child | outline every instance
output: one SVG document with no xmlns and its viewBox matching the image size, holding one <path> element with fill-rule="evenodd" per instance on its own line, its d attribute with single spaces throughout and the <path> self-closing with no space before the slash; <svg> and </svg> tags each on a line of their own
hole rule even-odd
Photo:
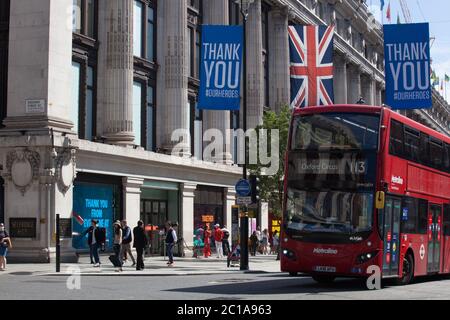
<svg viewBox="0 0 450 320">
<path fill-rule="evenodd" d="M 232 261 L 234 261 L 235 262 L 240 260 L 240 245 L 238 244 L 234 247 L 233 251 L 228 254 L 227 261 L 227 267 L 230 267 Z"/>
<path fill-rule="evenodd" d="M 204 246 L 204 244 L 202 240 L 200 234 L 196 235 L 194 242 L 194 250 L 193 248 L 194 253 L 193 257 L 198 258 L 199 258 L 199 255 L 201 255 L 202 250 Z"/>
</svg>

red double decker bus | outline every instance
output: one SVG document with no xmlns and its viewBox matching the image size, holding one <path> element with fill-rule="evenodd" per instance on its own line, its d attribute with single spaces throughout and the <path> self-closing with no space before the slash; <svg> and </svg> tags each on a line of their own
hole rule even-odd
<svg viewBox="0 0 450 320">
<path fill-rule="evenodd" d="M 407 284 L 416 276 L 450 273 L 450 138 L 386 108 L 360 105 L 336 105 L 332 106 L 309 107 L 294 110 L 290 130 L 288 150 L 286 156 L 285 189 L 281 242 L 281 270 L 294 275 L 300 272 L 312 275 L 317 282 L 329 282 L 338 277 L 369 277 L 367 267 L 374 265 L 379 267 L 383 278 L 395 278 L 399 284 Z"/>
</svg>

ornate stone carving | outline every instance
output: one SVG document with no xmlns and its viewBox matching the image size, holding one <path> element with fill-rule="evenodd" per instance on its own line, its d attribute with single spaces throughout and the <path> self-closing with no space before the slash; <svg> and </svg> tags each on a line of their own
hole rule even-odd
<svg viewBox="0 0 450 320">
<path fill-rule="evenodd" d="M 64 194 L 69 190 L 76 176 L 75 157 L 75 150 L 73 149 L 63 151 L 63 152 L 58 155 L 55 161 L 55 176 L 57 185 L 60 191 Z"/>
<path fill-rule="evenodd" d="M 39 179 L 40 157 L 38 152 L 30 150 L 26 148 L 24 149 L 19 149 L 12 151 L 7 154 L 6 165 L 7 173 L 5 174 L 5 178 L 10 179 L 19 191 L 24 195 L 27 190 L 31 185 L 33 181 Z"/>
</svg>

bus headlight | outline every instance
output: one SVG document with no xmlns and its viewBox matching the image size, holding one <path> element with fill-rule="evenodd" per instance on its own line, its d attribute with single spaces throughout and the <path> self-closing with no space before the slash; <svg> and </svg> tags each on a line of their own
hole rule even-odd
<svg viewBox="0 0 450 320">
<path fill-rule="evenodd" d="M 283 249 L 283 255 L 289 259 L 294 260 L 296 260 L 295 253 L 292 251 L 287 249 Z"/>
<path fill-rule="evenodd" d="M 370 252 L 358 255 L 357 260 L 357 264 L 362 264 L 370 260 L 375 257 L 378 253 L 378 251 L 372 251 L 374 252 Z"/>
</svg>

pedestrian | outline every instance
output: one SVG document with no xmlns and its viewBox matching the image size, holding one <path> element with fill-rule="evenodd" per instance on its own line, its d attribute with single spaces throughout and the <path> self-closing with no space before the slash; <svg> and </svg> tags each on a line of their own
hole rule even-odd
<svg viewBox="0 0 450 320">
<path fill-rule="evenodd" d="M 223 233 L 221 229 L 219 224 L 216 224 L 214 227 L 214 235 L 217 258 L 223 258 L 223 248 L 222 243 L 223 237 Z"/>
<path fill-rule="evenodd" d="M 261 228 L 262 227 L 258 226 L 256 232 L 256 237 L 257 235 L 258 242 L 256 250 L 259 251 L 260 251 L 260 250 L 262 243 L 262 239 Z"/>
<path fill-rule="evenodd" d="M 127 253 L 131 258 L 133 263 L 132 266 L 136 266 L 136 261 L 131 251 L 132 233 L 132 232 L 131 228 L 127 225 L 127 221 L 123 220 L 121 224 L 123 233 L 121 248 L 121 252 L 120 256 L 122 265 L 124 261 L 123 258 L 125 253 Z"/>
<path fill-rule="evenodd" d="M 259 244 L 259 241 L 257 236 L 257 232 L 255 231 L 253 231 L 252 235 L 250 237 L 250 245 L 251 251 L 250 251 L 252 256 L 256 256 L 256 252 Z"/>
<path fill-rule="evenodd" d="M 195 258 L 199 258 L 199 256 L 201 253 L 202 249 L 204 246 L 204 244 L 201 238 L 200 234 L 197 234 L 194 239 L 194 243 L 193 256 Z"/>
<path fill-rule="evenodd" d="M 176 232 L 173 227 L 171 222 L 167 220 L 166 225 L 166 238 L 165 240 L 167 252 L 169 260 L 167 264 L 170 267 L 172 267 L 174 263 L 173 258 L 173 248 L 174 246 L 177 242 L 177 237 Z"/>
<path fill-rule="evenodd" d="M 137 226 L 133 229 L 133 234 L 134 240 L 133 247 L 136 248 L 137 259 L 137 263 L 136 268 L 137 271 L 144 270 L 145 266 L 144 265 L 144 256 L 143 258 L 145 248 L 148 244 L 148 239 L 144 229 L 144 224 L 141 220 L 137 222 Z"/>
<path fill-rule="evenodd" d="M 12 244 L 8 232 L 7 232 L 3 223 L 0 223 L 0 271 L 4 271 L 6 270 L 7 260 L 6 258 L 7 254 L 9 248 L 12 248 Z"/>
<path fill-rule="evenodd" d="M 101 262 L 100 264 L 99 250 L 102 246 L 106 240 L 106 235 L 103 229 L 98 227 L 98 221 L 93 219 L 91 222 L 91 226 L 87 229 L 80 235 L 84 237 L 88 233 L 88 244 L 90 248 L 91 261 L 94 265 L 94 267 L 100 267 Z"/>
<path fill-rule="evenodd" d="M 229 241 L 230 233 L 228 229 L 227 229 L 225 225 L 222 229 L 223 237 L 222 241 L 223 247 L 223 252 L 225 256 L 229 256 L 228 255 L 230 252 L 230 245 Z"/>
<path fill-rule="evenodd" d="M 122 265 L 120 261 L 120 256 L 122 240 L 122 229 L 120 221 L 116 221 L 113 225 L 113 231 L 114 235 L 113 244 L 113 250 L 115 254 L 113 262 L 113 265 L 117 267 L 118 272 L 122 271 Z"/>
<path fill-rule="evenodd" d="M 207 224 L 205 225 L 204 238 L 204 257 L 207 258 L 210 256 L 211 256 L 211 251 L 210 244 L 211 232 L 209 224 Z"/>
<path fill-rule="evenodd" d="M 268 250 L 269 240 L 269 236 L 268 229 L 264 229 L 261 236 L 262 252 L 265 256 L 266 255 L 269 253 Z"/>
<path fill-rule="evenodd" d="M 276 260 L 280 260 L 280 247 L 279 234 L 278 230 L 276 230 L 273 235 L 273 246 L 275 251 L 277 255 Z"/>
</svg>

